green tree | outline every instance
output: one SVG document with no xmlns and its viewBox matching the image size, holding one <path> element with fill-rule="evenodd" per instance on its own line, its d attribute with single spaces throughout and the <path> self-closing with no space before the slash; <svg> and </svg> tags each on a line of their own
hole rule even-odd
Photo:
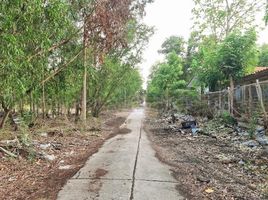
<svg viewBox="0 0 268 200">
<path fill-rule="evenodd" d="M 183 56 L 185 52 L 185 42 L 183 38 L 184 37 L 174 36 L 170 36 L 170 37 L 166 39 L 162 45 L 160 50 L 158 52 L 166 55 L 172 52 L 174 52 L 178 55 Z"/>
<path fill-rule="evenodd" d="M 215 91 L 220 89 L 223 84 L 224 80 L 225 80 L 222 73 L 221 72 L 218 68 L 217 63 L 217 59 L 218 55 L 217 52 L 219 47 L 217 43 L 214 39 L 213 37 L 207 37 L 203 39 L 202 43 L 199 44 L 198 51 L 194 55 L 191 62 L 191 66 L 193 73 L 194 76 L 198 77 L 199 82 L 202 87 L 208 87 L 210 91 Z"/>
<path fill-rule="evenodd" d="M 255 31 L 249 31 L 244 34 L 240 32 L 235 32 L 231 34 L 220 44 L 218 52 L 218 64 L 219 68 L 227 78 L 233 77 L 231 78 L 237 79 L 248 73 L 253 71 L 258 61 L 257 56 L 257 50 L 256 41 L 257 39 Z"/>
<path fill-rule="evenodd" d="M 268 44 L 264 44 L 260 47 L 259 52 L 259 61 L 258 65 L 261 66 L 265 67 L 268 66 Z"/>
<path fill-rule="evenodd" d="M 70 35 L 73 35 L 76 31 L 76 29 L 70 18 L 68 17 L 69 9 L 68 5 L 59 0 L 45 3 L 40 0 L 26 1 L 19 0 L 17 1 L 3 1 L 0 6 L 1 20 L 0 52 L 1 56 L 0 71 L 1 76 L 0 83 L 1 87 L 0 98 L 2 107 L 5 112 L 5 116 L 0 124 L 0 128 L 3 127 L 6 118 L 17 102 L 22 102 L 28 88 L 31 88 L 43 79 L 49 71 L 49 57 L 52 51 L 60 47 L 70 41 Z"/>
<path fill-rule="evenodd" d="M 231 86 L 233 89 L 233 81 L 238 79 L 245 75 L 253 70 L 257 63 L 256 33 L 253 31 L 249 31 L 244 34 L 240 32 L 233 32 L 228 36 L 221 42 L 216 42 L 214 37 L 208 37 L 204 38 L 202 42 L 198 48 L 198 52 L 193 58 L 191 65 L 195 75 L 198 77 L 201 84 L 202 85 L 209 87 L 210 91 L 214 91 L 225 88 L 231 80 Z"/>
<path fill-rule="evenodd" d="M 83 25 L 84 31 L 83 35 L 84 63 L 84 71 L 82 99 L 82 120 L 85 124 L 86 120 L 87 109 L 87 75 L 88 67 L 92 66 L 95 68 L 101 68 L 105 58 L 112 52 L 116 49 L 127 49 L 128 45 L 129 28 L 130 22 L 134 20 L 135 21 L 142 19 L 145 13 L 144 8 L 146 4 L 152 2 L 152 0 L 146 0 L 142 1 L 136 0 L 132 1 L 118 0 L 98 0 L 93 4 L 92 9 L 88 12 L 83 13 Z"/>
<path fill-rule="evenodd" d="M 150 76 L 150 80 L 148 85 L 147 96 L 147 100 L 150 102 L 159 102 L 163 105 L 165 109 L 170 109 L 172 105 L 174 99 L 177 94 L 177 91 L 185 86 L 185 82 L 182 77 L 183 73 L 182 68 L 182 62 L 180 57 L 174 52 L 173 52 L 169 54 L 168 54 L 165 62 L 161 63 L 158 64 L 153 67 L 153 70 Z"/>
<path fill-rule="evenodd" d="M 111 52 L 104 58 L 104 62 L 97 68 L 91 69 L 91 75 L 92 79 L 89 83 L 92 90 L 89 95 L 90 101 L 91 112 L 93 116 L 97 117 L 103 107 L 109 105 L 117 99 L 118 102 L 114 104 L 121 103 L 120 95 L 125 94 L 123 98 L 130 97 L 130 101 L 134 94 L 141 89 L 141 78 L 137 74 L 136 66 L 141 62 L 141 58 L 142 52 L 148 41 L 148 40 L 152 33 L 152 29 L 138 21 L 130 21 L 128 26 L 127 35 L 127 39 L 128 47 L 122 48 L 118 48 Z M 134 81 L 131 85 L 129 81 L 130 80 Z M 117 98 L 116 98 L 115 94 L 120 94 Z"/>
<path fill-rule="evenodd" d="M 187 46 L 186 55 L 184 59 L 184 65 L 183 69 L 186 79 L 184 79 L 188 81 L 195 76 L 194 69 L 193 71 L 192 65 L 194 64 L 195 58 L 196 58 L 198 54 L 198 50 L 201 42 L 201 39 L 199 34 L 197 31 L 193 31 L 190 35 L 190 36 L 187 42 Z"/>
<path fill-rule="evenodd" d="M 82 107 L 95 105 L 80 96 L 83 84 L 83 94 L 90 99 L 97 88 L 101 88 L 98 92 L 101 100 L 101 107 L 112 104 L 109 98 L 117 99 L 113 96 L 116 92 L 121 94 L 123 89 L 120 84 L 124 82 L 129 88 L 128 78 L 135 74 L 137 79 L 137 74 L 133 70 L 141 59 L 141 52 L 152 32 L 150 28 L 141 23 L 144 12 L 144 6 L 152 0 L 141 1 L 137 0 L 133 1 L 113 0 L 106 1 L 102 0 L 95 1 L 89 0 L 74 1 L 50 0 L 46 1 L 40 0 L 26 1 L 20 0 L 16 1 L 3 1 L 0 5 L 0 52 L 1 56 L 0 71 L 0 108 L 5 114 L 0 123 L 1 129 L 9 115 L 12 119 L 11 111 L 19 109 L 23 115 L 25 104 L 30 107 L 30 111 L 38 115 L 41 107 L 44 116 L 51 112 L 55 115 L 61 113 L 66 109 L 70 110 L 75 102 L 78 117 Z M 124 95 L 131 97 L 140 81 L 136 81 L 132 89 L 128 88 L 131 92 Z M 110 89 L 112 85 L 122 89 Z M 103 74 L 107 75 L 108 80 L 104 80 Z M 94 86 L 91 91 L 86 86 Z M 82 109 L 84 119 L 86 109 Z M 100 100 L 92 98 L 95 103 Z M 121 81 L 116 81 L 119 76 Z M 90 81 L 87 77 L 93 78 Z M 102 83 L 106 84 L 100 87 Z"/>
<path fill-rule="evenodd" d="M 230 79 L 230 113 L 233 114 L 233 100 L 234 84 L 234 80 L 238 79 L 247 73 L 253 70 L 257 63 L 257 58 L 256 35 L 255 31 L 249 31 L 244 34 L 240 32 L 235 32 L 226 37 L 226 38 L 219 47 L 218 54 L 217 63 L 220 70 L 224 75 L 226 79 Z"/>
<path fill-rule="evenodd" d="M 230 33 L 235 30 L 242 30 L 249 29 L 256 25 L 255 20 L 256 13 L 263 9 L 264 5 L 264 0 L 235 0 L 237 1 L 229 0 L 209 0 L 211 1 L 203 0 L 194 0 L 195 6 L 192 11 L 194 18 L 194 25 L 195 29 L 200 31 L 203 34 L 212 34 L 216 40 L 222 40 Z"/>
</svg>

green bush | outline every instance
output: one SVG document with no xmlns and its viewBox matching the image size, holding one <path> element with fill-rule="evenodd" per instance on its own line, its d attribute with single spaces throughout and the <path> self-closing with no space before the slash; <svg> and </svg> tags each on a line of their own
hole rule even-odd
<svg viewBox="0 0 268 200">
<path fill-rule="evenodd" d="M 258 113 L 254 112 L 249 121 L 249 138 L 252 139 L 254 138 L 255 130 L 256 132 L 257 122 L 258 122 L 257 119 L 257 114 Z"/>
<path fill-rule="evenodd" d="M 232 116 L 231 116 L 229 112 L 225 111 L 223 111 L 220 115 L 220 117 L 223 122 L 224 123 L 230 125 L 235 125 L 237 124 L 237 120 Z"/>
<path fill-rule="evenodd" d="M 213 110 L 205 103 L 200 100 L 198 101 L 194 101 L 191 106 L 187 108 L 187 113 L 193 116 L 207 117 L 209 119 L 213 119 L 214 113 L 213 115 Z"/>
</svg>

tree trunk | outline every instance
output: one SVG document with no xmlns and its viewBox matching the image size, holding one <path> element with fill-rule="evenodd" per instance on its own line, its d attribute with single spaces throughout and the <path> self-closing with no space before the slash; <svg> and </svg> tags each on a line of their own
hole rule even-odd
<svg viewBox="0 0 268 200">
<path fill-rule="evenodd" d="M 22 118 L 24 115 L 24 103 L 23 98 L 21 98 L 20 103 L 20 114 Z"/>
<path fill-rule="evenodd" d="M 38 118 L 39 114 L 39 105 L 40 107 L 39 102 L 38 100 L 36 103 L 36 115 Z"/>
<path fill-rule="evenodd" d="M 83 62 L 84 68 L 83 85 L 82 93 L 81 112 L 81 119 L 84 124 L 86 124 L 87 112 L 87 37 L 86 22 L 84 22 L 84 27 L 83 50 Z"/>
<path fill-rule="evenodd" d="M 230 100 L 229 98 L 230 104 L 230 113 L 233 117 L 234 113 L 234 81 L 232 76 L 230 76 Z"/>
<path fill-rule="evenodd" d="M 14 127 L 14 131 L 17 131 L 18 130 L 18 126 L 16 122 L 14 121 L 13 116 L 11 112 L 10 111 L 8 116 L 10 120 L 12 126 Z"/>
<path fill-rule="evenodd" d="M 80 108 L 80 100 L 76 100 L 78 101 L 75 103 L 75 121 L 77 122 L 79 120 Z"/>
<path fill-rule="evenodd" d="M 45 85 L 43 82 L 42 87 L 42 118 L 45 119 Z"/>
<path fill-rule="evenodd" d="M 97 106 L 94 106 L 91 111 L 91 113 L 93 117 L 98 118 L 100 113 L 101 108 Z"/>
<path fill-rule="evenodd" d="M 0 129 L 3 129 L 7 119 L 11 111 L 10 109 L 4 109 L 4 115 L 2 121 L 0 123 Z"/>
<path fill-rule="evenodd" d="M 60 102 L 58 100 L 57 105 L 57 115 L 60 116 L 61 111 L 60 106 Z"/>
<path fill-rule="evenodd" d="M 30 100 L 29 104 L 30 102 L 30 113 L 33 113 L 33 95 L 31 90 L 29 97 L 30 97 L 29 102 Z"/>
<path fill-rule="evenodd" d="M 67 114 L 70 118 L 71 114 L 71 109 L 68 105 L 67 112 Z"/>
</svg>

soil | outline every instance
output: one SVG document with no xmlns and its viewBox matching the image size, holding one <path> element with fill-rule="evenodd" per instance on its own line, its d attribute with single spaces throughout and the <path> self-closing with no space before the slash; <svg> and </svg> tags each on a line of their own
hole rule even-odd
<svg viewBox="0 0 268 200">
<path fill-rule="evenodd" d="M 198 200 L 205 199 L 221 200 L 226 199 L 231 200 L 235 199 L 244 200 L 249 200 L 268 199 L 268 159 L 266 154 L 261 153 L 261 151 L 244 151 L 232 144 L 231 140 L 224 139 L 218 136 L 216 131 L 217 137 L 213 137 L 204 135 L 191 136 L 190 134 L 177 131 L 170 131 L 164 128 L 160 128 L 161 126 L 165 127 L 167 122 L 161 121 L 155 110 L 147 110 L 147 118 L 145 121 L 145 128 L 148 135 L 156 152 L 156 156 L 163 162 L 170 165 L 174 176 L 178 182 L 177 188 L 181 195 L 188 199 Z"/>
<path fill-rule="evenodd" d="M 129 111 L 123 111 L 115 115 L 108 112 L 101 115 L 101 120 L 92 119 L 87 124 L 99 124 L 97 128 L 93 126 L 84 130 L 80 129 L 75 125 L 64 119 L 60 120 L 46 120 L 45 128 L 39 124 L 35 125 L 31 131 L 31 140 L 33 144 L 31 150 L 36 153 L 44 152 L 49 155 L 54 155 L 55 159 L 51 161 L 47 160 L 35 155 L 32 159 L 28 150 L 25 155 L 21 153 L 18 159 L 12 159 L 1 153 L 0 156 L 0 199 L 6 200 L 17 199 L 15 200 L 38 199 L 47 199 L 51 200 L 56 199 L 58 192 L 71 177 L 76 174 L 79 169 L 83 166 L 90 156 L 97 152 L 106 140 L 118 134 L 122 134 L 120 127 L 125 120 L 129 113 Z M 96 177 L 104 176 L 106 172 L 100 169 L 100 170 L 96 172 Z M 40 149 L 40 144 L 51 144 L 49 148 L 45 149 Z M 35 132 L 47 132 L 47 136 L 41 136 Z"/>
</svg>

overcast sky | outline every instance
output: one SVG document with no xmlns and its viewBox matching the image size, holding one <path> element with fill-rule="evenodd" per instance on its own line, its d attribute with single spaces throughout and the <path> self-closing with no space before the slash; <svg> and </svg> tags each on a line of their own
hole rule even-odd
<svg viewBox="0 0 268 200">
<path fill-rule="evenodd" d="M 145 88 L 146 84 L 147 78 L 150 72 L 150 67 L 157 61 L 162 59 L 161 56 L 156 52 L 161 48 L 161 44 L 165 41 L 165 39 L 172 35 L 176 35 L 183 36 L 186 40 L 189 37 L 191 30 L 192 23 L 191 18 L 191 10 L 194 5 L 192 0 L 157 0 L 152 4 L 148 5 L 146 9 L 146 16 L 144 20 L 147 25 L 154 26 L 156 30 L 154 35 L 150 40 L 148 47 L 145 51 L 143 56 L 144 60 L 141 66 L 142 75 L 145 81 L 144 86 Z M 268 43 L 268 28 L 267 28 L 259 34 L 259 39 L 258 43 Z M 260 23 L 264 23 L 260 20 L 259 18 Z M 262 16 L 262 14 L 259 15 Z"/>
</svg>

